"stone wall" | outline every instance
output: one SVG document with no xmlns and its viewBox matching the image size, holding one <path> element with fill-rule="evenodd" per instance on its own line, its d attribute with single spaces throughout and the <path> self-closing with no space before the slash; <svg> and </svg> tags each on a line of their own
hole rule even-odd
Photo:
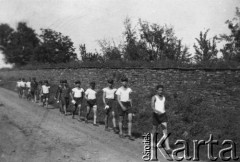
<svg viewBox="0 0 240 162">
<path fill-rule="evenodd" d="M 230 108 L 235 109 L 240 107 L 240 71 L 236 70 L 222 70 L 213 71 L 199 70 L 163 69 L 111 69 L 83 68 L 81 69 L 53 69 L 31 70 L 22 70 L 0 71 L 0 77 L 4 78 L 15 79 L 21 77 L 27 78 L 31 77 L 35 77 L 39 80 L 49 80 L 50 84 L 58 84 L 60 79 L 67 79 L 72 86 L 75 80 L 81 80 L 83 88 L 87 88 L 89 82 L 94 81 L 97 83 L 97 89 L 101 89 L 107 85 L 105 81 L 109 78 L 114 78 L 116 87 L 120 87 L 120 78 L 124 75 L 129 78 L 129 84 L 134 92 L 134 105 L 140 109 L 150 108 L 150 99 L 153 88 L 158 84 L 163 84 L 165 88 L 166 94 L 170 97 L 176 97 L 180 95 L 190 94 L 192 98 L 195 96 L 203 102 L 207 103 L 211 107 L 220 108 Z"/>
</svg>

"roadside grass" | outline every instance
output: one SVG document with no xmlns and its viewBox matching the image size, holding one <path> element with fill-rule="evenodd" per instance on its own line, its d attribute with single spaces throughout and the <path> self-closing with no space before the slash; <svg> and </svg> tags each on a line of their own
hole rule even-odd
<svg viewBox="0 0 240 162">
<path fill-rule="evenodd" d="M 214 153 L 218 158 L 218 152 L 222 149 L 227 147 L 221 145 L 223 141 L 227 139 L 232 140 L 239 146 L 240 142 L 240 120 L 239 116 L 240 112 L 240 107 L 230 108 L 221 108 L 212 105 L 208 102 L 210 99 L 188 91 L 184 92 L 180 94 L 166 95 L 167 100 L 169 104 L 167 105 L 168 109 L 168 119 L 169 117 L 168 129 L 171 134 L 170 137 L 170 142 L 173 148 L 179 148 L 180 146 L 173 144 L 178 140 L 184 140 L 189 142 L 190 148 L 190 155 L 193 155 L 193 140 L 203 140 L 208 141 L 210 134 L 212 134 L 214 140 L 218 140 L 219 144 L 214 147 Z M 138 109 L 138 111 L 136 111 L 136 115 L 133 119 L 133 135 L 139 139 L 145 133 L 151 132 L 152 126 L 152 114 L 150 106 L 150 102 L 151 94 L 146 94 L 145 98 L 146 98 L 150 101 L 146 103 L 144 101 L 139 99 L 139 96 L 133 96 L 134 103 Z M 98 121 L 100 124 L 104 124 L 104 119 L 105 113 L 103 110 L 102 93 L 97 93 L 98 113 Z M 16 92 L 16 78 L 11 78 L 7 80 L 3 79 L 0 83 L 1 88 L 2 87 Z M 50 102 L 56 109 L 58 106 L 54 98 L 57 86 L 58 85 L 52 85 L 51 93 L 50 98 Z M 200 154 L 201 160 L 207 160 L 207 145 L 200 147 Z M 230 98 L 238 98 L 239 93 L 229 92 Z M 86 108 L 86 100 L 83 103 L 83 115 L 85 115 Z M 208 86 L 208 90 L 214 90 L 216 87 L 212 86 Z M 127 124 L 125 121 L 124 125 L 125 131 L 127 127 Z M 68 111 L 73 111 L 72 107 L 70 107 Z M 237 155 L 240 155 L 240 150 L 236 150 L 238 151 Z M 109 124 L 111 126 L 111 118 Z M 220 103 L 215 103 L 216 106 Z M 222 87 L 217 87 L 219 89 Z"/>
</svg>

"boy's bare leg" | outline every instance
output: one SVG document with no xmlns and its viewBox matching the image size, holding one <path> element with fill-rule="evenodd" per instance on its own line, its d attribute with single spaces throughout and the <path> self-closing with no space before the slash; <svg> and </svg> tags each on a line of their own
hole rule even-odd
<svg viewBox="0 0 240 162">
<path fill-rule="evenodd" d="M 63 107 L 64 111 L 64 115 L 67 115 L 66 106 L 66 104 L 64 104 Z"/>
<path fill-rule="evenodd" d="M 115 113 L 116 112 L 112 111 L 112 117 L 113 127 L 116 128 L 116 120 Z"/>
<path fill-rule="evenodd" d="M 123 117 L 124 116 L 119 116 L 119 132 L 120 130 L 119 134 L 122 135 L 123 135 L 122 127 Z"/>
<path fill-rule="evenodd" d="M 168 136 L 167 131 L 167 123 L 165 122 L 161 124 L 163 132 L 163 137 L 162 138 L 166 138 L 165 141 L 165 146 L 167 150 L 170 150 L 171 149 L 169 145 L 169 139 L 165 137 L 167 137 Z M 161 139 L 161 140 L 162 140 L 163 139 Z"/>
<path fill-rule="evenodd" d="M 97 107 L 98 106 L 94 105 L 93 108 L 94 119 L 93 120 L 93 124 L 98 124 L 96 123 L 97 117 Z"/>
<path fill-rule="evenodd" d="M 129 113 L 128 116 L 128 135 L 131 136 L 132 136 L 132 113 Z"/>
<path fill-rule="evenodd" d="M 85 119 L 85 122 L 88 123 L 88 117 L 90 112 L 90 108 L 91 107 L 87 106 L 87 111 Z"/>
<path fill-rule="evenodd" d="M 48 98 L 46 98 L 46 108 L 48 108 Z"/>
</svg>

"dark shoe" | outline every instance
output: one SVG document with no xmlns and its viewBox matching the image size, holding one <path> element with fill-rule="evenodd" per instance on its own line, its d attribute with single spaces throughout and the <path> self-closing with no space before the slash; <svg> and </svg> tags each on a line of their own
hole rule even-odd
<svg viewBox="0 0 240 162">
<path fill-rule="evenodd" d="M 117 134 L 119 133 L 119 130 L 117 128 L 113 128 L 114 133 Z"/>
<path fill-rule="evenodd" d="M 166 152 L 167 154 L 171 154 L 173 150 L 171 149 L 166 149 Z"/>
<path fill-rule="evenodd" d="M 132 136 L 128 136 L 129 140 L 135 141 L 134 140 L 136 139 Z"/>
<path fill-rule="evenodd" d="M 123 134 L 119 134 L 120 139 L 121 138 L 124 138 L 124 135 Z"/>
<path fill-rule="evenodd" d="M 93 126 L 100 126 L 97 124 L 93 124 Z"/>
<path fill-rule="evenodd" d="M 105 126 L 105 131 L 110 132 L 110 129 L 106 127 Z"/>
</svg>

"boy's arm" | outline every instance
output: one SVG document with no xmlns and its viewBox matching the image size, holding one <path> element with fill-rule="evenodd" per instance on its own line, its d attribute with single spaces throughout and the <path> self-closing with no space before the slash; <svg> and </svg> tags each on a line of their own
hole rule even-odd
<svg viewBox="0 0 240 162">
<path fill-rule="evenodd" d="M 117 95 L 117 100 L 119 104 L 123 110 L 127 110 L 126 109 L 125 105 L 124 107 L 121 101 L 120 100 L 120 95 Z"/>
<path fill-rule="evenodd" d="M 151 100 L 151 107 L 154 113 L 155 111 L 156 113 L 155 107 L 155 103 L 156 99 L 154 95 Z"/>
<path fill-rule="evenodd" d="M 105 101 L 106 93 L 107 92 L 103 91 L 103 102 L 105 106 L 106 104 L 106 99 Z"/>
<path fill-rule="evenodd" d="M 70 94 L 71 100 L 74 100 L 74 96 L 73 98 L 74 94 L 74 91 L 70 91 Z"/>
<path fill-rule="evenodd" d="M 84 96 L 86 100 L 88 100 L 88 94 L 86 92 Z M 86 91 L 87 92 L 87 91 Z"/>
</svg>

